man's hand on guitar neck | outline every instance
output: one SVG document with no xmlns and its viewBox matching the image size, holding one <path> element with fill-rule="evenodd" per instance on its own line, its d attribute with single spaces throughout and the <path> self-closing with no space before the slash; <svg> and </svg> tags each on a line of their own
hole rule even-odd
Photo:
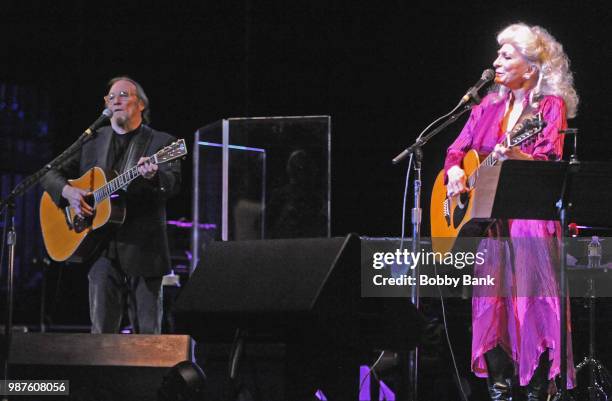
<svg viewBox="0 0 612 401">
<path fill-rule="evenodd" d="M 86 196 L 90 193 L 84 190 L 67 184 L 64 187 L 62 191 L 62 196 L 69 202 L 70 206 L 74 209 L 75 213 L 83 217 L 87 217 L 93 215 L 93 208 L 88 204 L 84 198 Z"/>
<path fill-rule="evenodd" d="M 467 191 L 466 182 L 466 176 L 464 170 L 457 166 L 453 166 L 447 170 L 447 177 L 448 179 L 446 187 L 448 196 L 454 196 Z"/>
<path fill-rule="evenodd" d="M 150 158 L 146 157 L 141 157 L 137 164 L 140 174 L 146 179 L 152 179 L 156 174 L 158 169 L 158 165 L 154 163 L 151 163 Z"/>
</svg>

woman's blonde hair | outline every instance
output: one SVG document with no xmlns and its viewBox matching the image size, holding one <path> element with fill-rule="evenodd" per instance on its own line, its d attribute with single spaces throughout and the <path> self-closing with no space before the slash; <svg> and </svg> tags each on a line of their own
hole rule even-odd
<svg viewBox="0 0 612 401">
<path fill-rule="evenodd" d="M 568 119 L 576 116 L 579 99 L 573 84 L 573 76 L 570 68 L 570 62 L 561 45 L 547 30 L 539 26 L 529 26 L 523 23 L 517 23 L 507 27 L 498 34 L 497 40 L 500 45 L 511 44 L 526 58 L 529 63 L 538 69 L 538 80 L 530 95 L 530 102 L 533 106 L 537 106 L 537 101 L 546 95 L 553 95 L 561 97 L 565 101 Z M 502 86 L 499 91 L 503 94 L 509 89 Z"/>
</svg>

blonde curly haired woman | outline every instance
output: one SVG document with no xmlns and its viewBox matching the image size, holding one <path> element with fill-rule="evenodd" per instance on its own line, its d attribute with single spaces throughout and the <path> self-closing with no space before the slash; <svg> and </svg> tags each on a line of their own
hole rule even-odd
<svg viewBox="0 0 612 401">
<path fill-rule="evenodd" d="M 472 304 L 472 347 L 471 368 L 477 376 L 487 378 L 491 400 L 511 400 L 514 377 L 526 389 L 528 401 L 545 400 L 550 380 L 560 373 L 560 325 L 557 268 L 559 255 L 557 239 L 560 233 L 560 224 L 554 221 L 520 220 L 499 220 L 492 225 L 485 240 L 481 242 L 479 250 L 486 252 L 485 262 L 475 266 L 474 275 L 485 277 L 490 274 L 502 288 L 492 295 L 490 290 L 475 289 Z M 460 162 L 468 150 L 473 149 L 484 155 L 494 152 L 499 159 L 538 160 L 560 160 L 563 148 L 563 137 L 559 132 L 567 127 L 566 119 L 576 116 L 578 101 L 568 60 L 561 44 L 547 31 L 540 27 L 518 23 L 506 27 L 496 36 L 500 47 L 494 63 L 496 87 L 472 111 L 469 119 L 459 136 L 448 149 L 445 164 L 448 194 L 453 196 L 466 191 L 466 177 Z M 502 145 L 504 134 L 512 130 L 522 116 L 541 112 L 547 125 L 535 142 L 509 148 Z M 573 387 L 574 377 L 571 348 L 571 337 L 568 330 L 568 387 Z"/>
</svg>

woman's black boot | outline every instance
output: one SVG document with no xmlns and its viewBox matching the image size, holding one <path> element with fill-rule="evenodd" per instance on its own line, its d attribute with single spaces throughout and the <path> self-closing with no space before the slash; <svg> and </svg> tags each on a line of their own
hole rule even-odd
<svg viewBox="0 0 612 401">
<path fill-rule="evenodd" d="M 485 353 L 485 357 L 488 373 L 487 383 L 490 397 L 492 401 L 512 401 L 512 382 L 514 374 L 514 367 L 512 361 L 503 349 L 498 346 Z"/>
<path fill-rule="evenodd" d="M 535 371 L 527 387 L 527 401 L 540 401 L 546 399 L 549 383 L 548 376 L 551 364 L 548 355 L 548 351 L 545 351 L 540 357 L 538 366 Z"/>
</svg>

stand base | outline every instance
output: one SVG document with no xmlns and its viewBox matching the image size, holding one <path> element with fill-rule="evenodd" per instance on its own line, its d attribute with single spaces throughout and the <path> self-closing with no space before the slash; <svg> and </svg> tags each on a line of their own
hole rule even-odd
<svg viewBox="0 0 612 401">
<path fill-rule="evenodd" d="M 580 372 L 583 368 L 588 368 L 592 378 L 587 388 L 588 400 L 591 401 L 603 401 L 612 399 L 612 377 L 607 369 L 603 365 L 601 362 L 594 358 L 586 357 L 576 367 L 576 373 Z"/>
</svg>

